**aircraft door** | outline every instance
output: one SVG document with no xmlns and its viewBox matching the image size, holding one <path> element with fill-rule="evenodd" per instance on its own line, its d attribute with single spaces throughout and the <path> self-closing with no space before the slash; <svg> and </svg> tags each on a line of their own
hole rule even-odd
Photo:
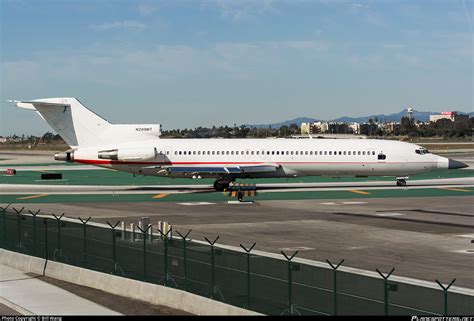
<svg viewBox="0 0 474 321">
<path fill-rule="evenodd" d="M 165 148 L 164 155 L 165 153 L 164 161 L 167 162 L 171 162 L 172 154 L 172 148 L 168 146 L 166 147 Z"/>
<path fill-rule="evenodd" d="M 156 161 L 161 163 L 166 161 L 165 152 L 163 149 L 159 147 L 155 147 L 155 159 Z"/>
</svg>

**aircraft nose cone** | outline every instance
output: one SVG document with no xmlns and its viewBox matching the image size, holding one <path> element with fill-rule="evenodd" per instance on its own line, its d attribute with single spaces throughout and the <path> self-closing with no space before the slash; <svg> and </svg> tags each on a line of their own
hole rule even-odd
<svg viewBox="0 0 474 321">
<path fill-rule="evenodd" d="M 469 167 L 466 164 L 455 160 L 449 159 L 448 168 L 449 169 L 457 169 Z"/>
</svg>

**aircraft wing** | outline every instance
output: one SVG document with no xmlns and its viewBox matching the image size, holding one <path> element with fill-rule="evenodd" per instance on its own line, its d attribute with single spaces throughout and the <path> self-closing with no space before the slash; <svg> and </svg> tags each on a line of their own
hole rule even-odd
<svg viewBox="0 0 474 321">
<path fill-rule="evenodd" d="M 171 174 L 174 173 L 204 174 L 231 174 L 254 173 L 260 173 L 275 172 L 279 165 L 265 164 L 261 164 L 257 165 L 253 165 L 231 166 L 172 166 L 162 167 L 161 170 L 165 171 Z"/>
</svg>

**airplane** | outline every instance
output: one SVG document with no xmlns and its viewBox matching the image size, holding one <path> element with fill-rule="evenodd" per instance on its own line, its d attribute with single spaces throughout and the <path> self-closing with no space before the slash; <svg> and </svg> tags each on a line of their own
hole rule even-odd
<svg viewBox="0 0 474 321">
<path fill-rule="evenodd" d="M 54 155 L 54 160 L 88 164 L 135 174 L 181 178 L 215 178 L 214 187 L 218 192 L 228 188 L 230 183 L 237 179 L 248 178 L 292 178 L 306 176 L 348 177 L 393 176 L 398 186 L 406 186 L 409 176 L 439 169 L 456 169 L 469 167 L 464 163 L 432 154 L 426 149 L 415 144 L 398 141 L 374 139 L 301 139 L 289 138 L 267 139 L 160 139 L 161 129 L 160 124 L 113 124 L 88 109 L 78 99 L 69 97 L 22 101 L 8 100 L 18 107 L 36 111 L 65 141 L 72 148 Z"/>
</svg>

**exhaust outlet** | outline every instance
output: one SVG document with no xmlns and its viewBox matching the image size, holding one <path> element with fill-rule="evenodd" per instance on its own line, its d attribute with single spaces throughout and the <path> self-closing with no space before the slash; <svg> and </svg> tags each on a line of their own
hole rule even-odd
<svg viewBox="0 0 474 321">
<path fill-rule="evenodd" d="M 56 161 L 60 161 L 73 162 L 74 160 L 74 151 L 70 150 L 68 151 L 57 153 L 54 154 L 54 158 Z"/>
</svg>

